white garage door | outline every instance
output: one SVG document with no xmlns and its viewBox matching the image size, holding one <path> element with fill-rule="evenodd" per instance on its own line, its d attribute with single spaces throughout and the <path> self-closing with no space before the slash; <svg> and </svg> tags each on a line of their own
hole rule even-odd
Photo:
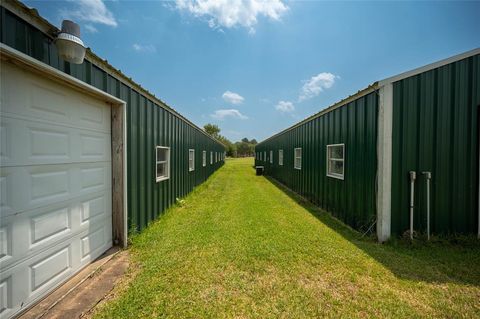
<svg viewBox="0 0 480 319">
<path fill-rule="evenodd" d="M 44 295 L 111 247 L 111 153 L 110 108 L 101 101 L 2 61 L 0 108 L 1 125 L 0 184 L 1 193 L 0 214 L 0 318 L 10 317 Z"/>
</svg>

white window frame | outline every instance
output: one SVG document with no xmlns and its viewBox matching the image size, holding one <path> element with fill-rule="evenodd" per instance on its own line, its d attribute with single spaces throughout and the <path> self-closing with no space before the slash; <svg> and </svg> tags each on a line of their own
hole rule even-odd
<svg viewBox="0 0 480 319">
<path fill-rule="evenodd" d="M 294 169 L 301 170 L 302 166 L 302 148 L 300 147 L 296 148 L 294 148 Z M 300 150 L 300 156 L 297 156 L 297 150 Z M 299 165 L 297 165 L 297 159 L 299 159 Z"/>
<path fill-rule="evenodd" d="M 202 152 L 202 167 L 206 167 L 207 159 L 207 153 L 204 149 Z"/>
<path fill-rule="evenodd" d="M 170 147 L 162 146 L 156 146 L 155 149 L 155 155 L 156 159 L 155 164 L 155 172 L 156 182 L 159 182 L 164 180 L 168 180 L 170 177 Z M 159 161 L 158 156 L 158 149 L 164 149 L 167 151 L 166 160 L 164 161 Z M 165 168 L 166 175 L 158 176 L 158 172 L 157 165 L 159 164 L 166 164 L 166 170 Z"/>
<path fill-rule="evenodd" d="M 270 154 L 268 155 L 270 155 L 270 159 L 269 160 L 272 165 L 273 163 L 273 150 L 270 150 Z"/>
<path fill-rule="evenodd" d="M 345 146 L 344 142 L 339 144 L 330 144 L 326 146 L 326 175 L 329 177 L 335 178 L 337 179 L 344 180 L 345 176 Z M 332 173 L 330 171 L 330 162 L 333 161 L 343 162 L 342 169 L 342 174 Z M 330 158 L 330 151 L 329 153 L 330 148 L 336 147 L 340 147 L 341 145 L 343 152 L 343 158 Z"/>
<path fill-rule="evenodd" d="M 189 149 L 188 154 L 188 164 L 189 172 L 194 171 L 195 169 L 195 150 L 193 149 Z"/>
<path fill-rule="evenodd" d="M 210 151 L 210 165 L 214 164 L 213 163 L 213 151 Z"/>
<path fill-rule="evenodd" d="M 279 166 L 283 166 L 283 149 L 280 149 L 279 151 L 278 158 L 278 162 Z"/>
</svg>

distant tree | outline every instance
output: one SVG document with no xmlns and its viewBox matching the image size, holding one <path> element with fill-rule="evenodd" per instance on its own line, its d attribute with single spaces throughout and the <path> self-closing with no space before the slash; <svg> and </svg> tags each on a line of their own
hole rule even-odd
<svg viewBox="0 0 480 319">
<path fill-rule="evenodd" d="M 251 152 L 251 149 L 250 144 L 243 141 L 239 142 L 237 142 L 235 143 L 237 150 L 237 156 L 241 157 L 250 156 Z"/>
<path fill-rule="evenodd" d="M 218 137 L 220 132 L 220 128 L 217 125 L 208 123 L 209 124 L 204 125 L 204 130 L 209 134 L 214 137 Z"/>
<path fill-rule="evenodd" d="M 232 157 L 240 157 L 253 156 L 254 152 L 255 144 L 257 144 L 256 139 L 249 140 L 245 136 L 240 142 L 233 143 L 228 139 L 220 134 L 221 130 L 218 126 L 214 124 L 209 123 L 204 125 L 205 132 L 212 136 L 222 143 L 224 146 L 227 156 Z"/>
</svg>

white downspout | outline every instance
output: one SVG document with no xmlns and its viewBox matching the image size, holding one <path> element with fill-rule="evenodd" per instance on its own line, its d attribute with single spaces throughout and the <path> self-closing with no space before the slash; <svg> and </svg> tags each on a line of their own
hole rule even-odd
<svg viewBox="0 0 480 319">
<path fill-rule="evenodd" d="M 430 181 L 432 176 L 431 172 L 427 171 L 421 173 L 426 176 L 426 193 L 427 201 L 426 205 L 427 213 L 427 240 L 430 240 Z"/>
<path fill-rule="evenodd" d="M 409 209 L 410 215 L 410 239 L 413 240 L 413 234 L 414 210 L 414 189 L 415 185 L 416 173 L 415 171 L 411 171 L 409 172 L 410 180 L 410 205 Z"/>
</svg>

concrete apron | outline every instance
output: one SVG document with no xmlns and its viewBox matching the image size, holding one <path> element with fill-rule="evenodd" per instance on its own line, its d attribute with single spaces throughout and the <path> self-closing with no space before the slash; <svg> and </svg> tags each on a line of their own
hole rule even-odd
<svg viewBox="0 0 480 319">
<path fill-rule="evenodd" d="M 112 247 L 92 263 L 31 308 L 19 316 L 18 319 L 77 318 L 88 316 L 93 308 L 105 298 L 128 268 L 128 252 L 120 250 L 118 247 Z"/>
</svg>

